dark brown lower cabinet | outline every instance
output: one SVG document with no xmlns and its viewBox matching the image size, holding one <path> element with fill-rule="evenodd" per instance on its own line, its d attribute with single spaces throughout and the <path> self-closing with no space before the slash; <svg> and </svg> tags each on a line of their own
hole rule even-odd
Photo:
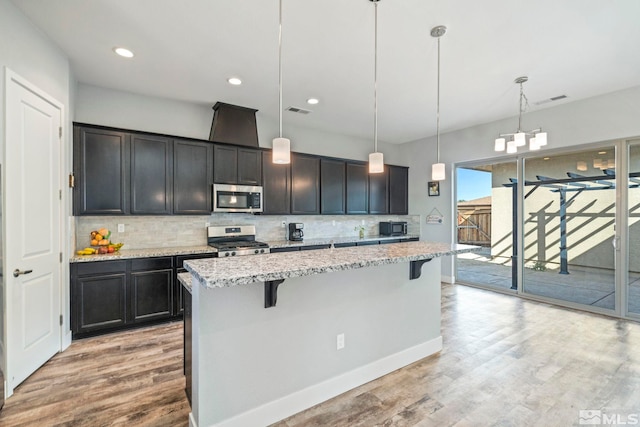
<svg viewBox="0 0 640 427">
<path fill-rule="evenodd" d="M 192 295 L 186 288 L 182 287 L 181 291 L 182 299 L 184 302 L 184 373 L 186 378 L 185 391 L 190 405 L 191 404 L 192 390 L 192 313 Z"/>
<path fill-rule="evenodd" d="M 182 314 L 176 310 L 175 257 L 154 257 L 129 260 L 85 262 L 71 264 L 71 323 L 73 338 L 80 338 L 179 318 Z"/>
<path fill-rule="evenodd" d="M 214 255 L 210 253 L 208 254 L 180 255 L 176 256 L 174 281 L 176 288 L 175 295 L 177 295 L 176 301 L 175 312 L 178 316 L 179 315 L 183 314 L 185 307 L 185 302 L 183 298 L 182 286 L 177 279 L 177 275 L 181 273 L 186 272 L 186 270 L 183 266 L 186 260 L 209 258 L 214 257 Z"/>
</svg>

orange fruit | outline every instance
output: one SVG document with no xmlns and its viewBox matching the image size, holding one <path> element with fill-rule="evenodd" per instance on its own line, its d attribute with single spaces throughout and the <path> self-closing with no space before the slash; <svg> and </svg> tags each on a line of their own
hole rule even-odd
<svg viewBox="0 0 640 427">
<path fill-rule="evenodd" d="M 103 239 L 103 236 L 99 233 L 95 235 L 94 238 L 94 239 L 99 241 Z"/>
<path fill-rule="evenodd" d="M 92 239 L 90 243 L 91 246 L 97 246 L 98 244 L 98 240 L 94 239 Z"/>
<path fill-rule="evenodd" d="M 102 228 L 98 230 L 99 231 L 97 232 L 103 236 L 107 236 L 109 233 L 108 229 L 104 228 Z"/>
<path fill-rule="evenodd" d="M 109 241 L 105 239 L 103 239 L 98 242 L 98 245 L 102 246 L 106 246 L 109 245 Z"/>
</svg>

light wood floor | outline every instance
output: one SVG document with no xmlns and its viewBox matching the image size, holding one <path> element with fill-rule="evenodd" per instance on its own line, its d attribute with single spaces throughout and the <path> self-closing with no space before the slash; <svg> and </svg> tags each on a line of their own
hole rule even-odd
<svg viewBox="0 0 640 427">
<path fill-rule="evenodd" d="M 46 427 L 51 426 L 188 426 L 189 405 L 184 392 L 185 380 L 183 374 L 183 327 L 181 321 L 168 324 L 74 341 L 66 351 L 59 353 L 14 390 L 13 396 L 8 399 L 0 414 L 0 426 Z"/>
<path fill-rule="evenodd" d="M 443 351 L 275 424 L 279 427 L 320 426 L 559 426 L 578 425 L 579 410 L 604 408 L 623 417 L 640 413 L 640 324 L 566 309 L 460 285 L 443 285 Z M 73 342 L 68 350 L 54 358 L 17 388 L 0 413 L 0 426 L 187 426 L 189 409 L 183 390 L 182 363 L 182 325 L 177 323 Z"/>
</svg>

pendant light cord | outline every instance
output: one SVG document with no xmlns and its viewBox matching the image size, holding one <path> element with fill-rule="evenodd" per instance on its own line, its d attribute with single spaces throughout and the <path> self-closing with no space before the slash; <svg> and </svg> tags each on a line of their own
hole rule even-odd
<svg viewBox="0 0 640 427">
<path fill-rule="evenodd" d="M 378 20 L 378 2 L 374 3 L 375 10 L 374 33 L 374 152 L 378 153 L 377 144 L 378 122 L 377 99 L 377 62 L 378 40 L 377 36 Z"/>
<path fill-rule="evenodd" d="M 440 37 L 438 37 L 437 42 L 438 43 L 437 50 L 437 56 L 438 54 L 437 63 L 438 68 L 437 73 L 437 163 L 440 163 L 439 131 L 440 113 Z"/>
<path fill-rule="evenodd" d="M 283 108 L 282 99 L 283 98 L 282 93 L 282 0 L 279 0 L 279 40 L 278 38 L 279 46 L 279 137 L 282 138 L 282 112 Z"/>
</svg>

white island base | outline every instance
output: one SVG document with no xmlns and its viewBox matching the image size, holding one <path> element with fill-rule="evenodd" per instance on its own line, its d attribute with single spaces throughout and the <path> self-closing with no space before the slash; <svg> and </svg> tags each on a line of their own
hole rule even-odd
<svg viewBox="0 0 640 427">
<path fill-rule="evenodd" d="M 437 256 L 423 265 L 421 277 L 410 280 L 410 262 L 405 262 L 288 278 L 278 288 L 276 306 L 265 308 L 265 288 L 262 282 L 227 287 L 207 288 L 194 276 L 192 280 L 193 290 L 193 376 L 191 426 L 198 427 L 220 426 L 266 426 L 439 351 L 442 347 L 440 327 L 440 285 L 441 263 Z M 345 346 L 340 350 L 336 350 L 338 334 L 344 334 Z"/>
</svg>

